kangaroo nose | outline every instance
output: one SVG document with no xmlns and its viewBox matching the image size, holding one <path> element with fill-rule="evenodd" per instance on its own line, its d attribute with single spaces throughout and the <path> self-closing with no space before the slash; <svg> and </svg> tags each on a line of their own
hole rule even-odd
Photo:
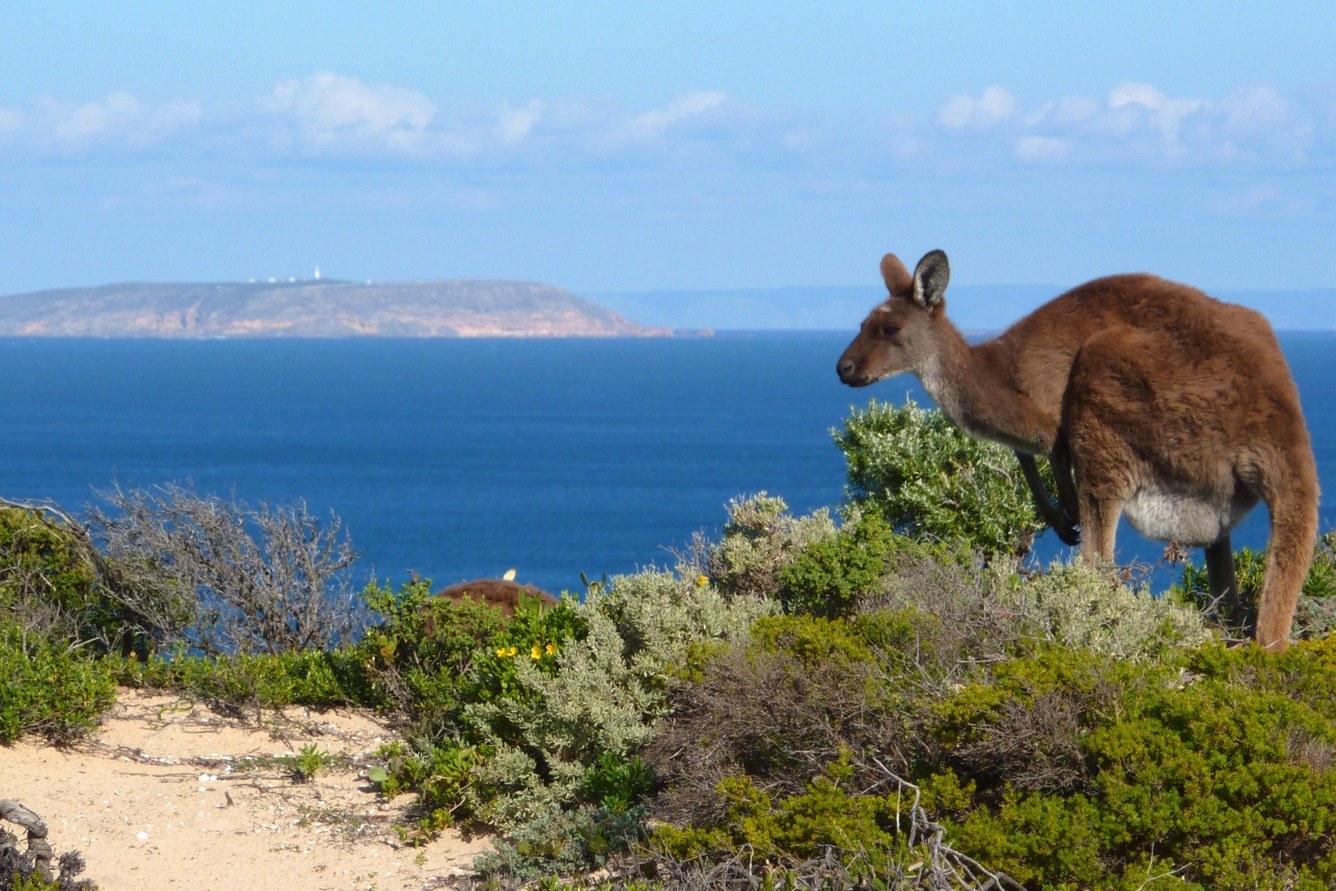
<svg viewBox="0 0 1336 891">
<path fill-rule="evenodd" d="M 842 359 L 837 364 L 837 373 L 841 380 L 847 380 L 853 373 L 855 369 L 855 365 L 852 360 Z"/>
</svg>

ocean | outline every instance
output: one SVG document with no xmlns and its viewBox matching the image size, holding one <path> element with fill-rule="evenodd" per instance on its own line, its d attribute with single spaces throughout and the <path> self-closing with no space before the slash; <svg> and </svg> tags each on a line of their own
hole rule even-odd
<svg viewBox="0 0 1336 891">
<path fill-rule="evenodd" d="M 52 501 L 79 515 L 100 489 L 189 482 L 199 493 L 279 506 L 301 498 L 316 513 L 336 512 L 361 556 L 357 574 L 399 584 L 415 573 L 439 585 L 516 570 L 518 579 L 554 591 L 581 591 L 580 572 L 595 577 L 672 564 L 697 531 L 718 537 L 730 498 L 763 491 L 782 496 L 796 513 L 840 505 L 845 464 L 830 435 L 854 405 L 911 397 L 928 404 L 914 378 L 905 375 L 856 392 L 839 384 L 833 365 L 853 332 L 726 333 L 712 338 L 577 340 L 245 340 L 209 341 L 11 339 L 0 341 L 5 371 L 0 397 L 0 498 Z M 1282 333 L 1281 341 L 1299 384 L 1326 492 L 1336 487 L 1336 391 L 1328 385 L 1336 333 Z M 1124 559 L 1154 560 L 1163 548 L 1124 528 L 1118 545 Z M 1264 546 L 1266 511 L 1259 507 L 1235 536 L 1235 545 Z M 1038 551 L 1042 560 L 1068 552 L 1048 533 Z M 1333 527 L 1333 513 L 1324 506 L 1322 529 Z"/>
</svg>

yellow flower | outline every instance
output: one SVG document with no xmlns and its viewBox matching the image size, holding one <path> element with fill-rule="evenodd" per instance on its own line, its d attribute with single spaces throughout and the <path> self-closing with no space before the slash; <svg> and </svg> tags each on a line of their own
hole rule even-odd
<svg viewBox="0 0 1336 891">
<path fill-rule="evenodd" d="M 554 644 L 550 643 L 546 645 L 545 650 L 546 654 L 553 656 L 557 654 L 557 648 Z"/>
<path fill-rule="evenodd" d="M 515 657 L 519 652 L 517 647 L 512 646 L 508 648 L 506 655 L 510 657 Z"/>
<path fill-rule="evenodd" d="M 497 647 L 496 650 L 496 655 L 499 657 L 506 657 L 506 647 Z"/>
<path fill-rule="evenodd" d="M 535 643 L 530 652 L 531 659 L 536 660 L 541 659 L 543 652 L 542 648 L 539 644 Z"/>
<path fill-rule="evenodd" d="M 710 580 L 707 575 L 701 574 L 696 577 L 695 582 L 696 587 L 702 587 L 708 584 Z"/>
<path fill-rule="evenodd" d="M 514 657 L 518 652 L 517 647 L 505 647 L 504 646 L 496 648 L 496 653 L 498 657 Z"/>
</svg>

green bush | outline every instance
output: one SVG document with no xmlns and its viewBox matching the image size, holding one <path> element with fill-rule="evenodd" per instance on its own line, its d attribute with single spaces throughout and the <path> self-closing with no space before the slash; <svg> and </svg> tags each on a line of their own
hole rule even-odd
<svg viewBox="0 0 1336 891">
<path fill-rule="evenodd" d="M 829 617 L 850 614 L 859 598 L 875 590 L 887 570 L 887 560 L 895 548 L 894 533 L 876 510 L 859 513 L 837 533 L 822 538 L 803 549 L 778 573 L 779 595 L 787 610 Z"/>
<path fill-rule="evenodd" d="M 116 686 L 111 672 L 106 665 L 46 636 L 31 633 L 13 624 L 0 625 L 0 676 L 6 680 L 0 687 L 0 743 L 12 743 L 25 734 L 40 734 L 54 741 L 68 741 L 89 733 L 96 727 L 99 717 L 114 703 Z"/>
<path fill-rule="evenodd" d="M 36 511 L 17 508 L 0 508 L 0 605 L 10 617 L 31 630 L 68 643 L 94 643 L 102 652 L 130 651 L 142 646 L 130 615 L 106 594 L 86 543 L 76 533 Z"/>
<path fill-rule="evenodd" d="M 912 400 L 899 407 L 873 401 L 864 409 L 855 409 L 833 437 L 848 461 L 848 496 L 854 503 L 875 505 L 896 531 L 916 537 L 963 544 L 986 554 L 1022 555 L 1029 551 L 1034 537 L 1046 528 L 1039 518 L 1015 456 L 1004 447 L 972 438 L 938 411 L 921 409 Z"/>
<path fill-rule="evenodd" d="M 1313 561 L 1302 589 L 1295 617 L 1295 630 L 1300 637 L 1316 638 L 1336 631 L 1336 532 L 1328 532 L 1320 537 L 1315 547 Z M 1246 611 L 1254 611 L 1263 581 L 1267 552 L 1240 547 L 1234 553 L 1235 574 L 1242 605 Z M 1170 590 L 1169 596 L 1180 601 L 1194 604 L 1200 609 L 1211 607 L 1209 581 L 1205 567 L 1186 563 L 1180 583 Z"/>
<path fill-rule="evenodd" d="M 692 578 L 704 575 L 720 592 L 730 596 L 775 597 L 779 573 L 805 548 L 834 534 L 837 528 L 828 511 L 821 510 L 797 519 L 790 515 L 783 499 L 762 494 L 733 499 L 727 506 L 728 519 L 719 542 L 711 544 L 698 533 L 694 540 L 689 560 L 679 570 L 683 577 Z"/>
<path fill-rule="evenodd" d="M 590 771 L 610 758 L 629 759 L 653 737 L 656 724 L 667 708 L 671 677 L 685 663 L 688 650 L 700 641 L 726 640 L 744 636 L 756 617 L 775 611 L 774 602 L 751 597 L 727 598 L 699 579 L 684 579 L 670 572 L 652 570 L 612 579 L 608 593 L 566 608 L 578 619 L 582 631 L 556 643 L 550 658 L 542 641 L 542 658 L 534 658 L 540 644 L 524 642 L 483 665 L 484 674 L 493 673 L 506 682 L 463 708 L 462 719 L 471 739 L 489 753 L 469 791 L 469 810 L 492 825 L 511 832 L 579 802 Z M 638 799 L 638 790 L 627 788 L 621 793 L 628 804 Z M 612 789 L 599 792 L 606 800 Z"/>
<path fill-rule="evenodd" d="M 408 736 L 426 746 L 457 738 L 461 708 L 475 695 L 474 666 L 507 637 L 511 620 L 496 609 L 473 600 L 445 600 L 432 597 L 430 580 L 416 579 L 395 589 L 371 583 L 362 594 L 368 606 L 380 619 L 368 629 L 354 649 L 367 673 L 370 699 L 379 707 L 401 710 L 409 720 Z"/>
<path fill-rule="evenodd" d="M 913 636 L 913 629 L 898 616 L 878 615 L 851 620 L 794 615 L 758 619 L 749 638 L 712 651 L 690 680 L 674 690 L 672 711 L 645 754 L 665 789 L 651 807 L 655 815 L 678 824 L 719 827 L 727 823 L 729 804 L 719 785 L 730 777 L 746 776 L 774 794 L 799 794 L 812 780 L 825 774 L 833 763 L 844 760 L 854 764 L 854 781 L 866 788 L 885 778 L 879 762 L 904 766 L 918 746 L 906 720 L 914 711 L 899 693 L 887 665 Z"/>
<path fill-rule="evenodd" d="M 1150 876 L 1175 874 L 1174 886 L 1199 889 L 1330 888 L 1336 880 L 1336 712 L 1328 685 L 1336 680 L 1336 645 L 1302 645 L 1280 658 L 1253 649 L 1204 648 L 1179 668 L 1112 660 L 1076 650 L 1054 649 L 998 667 L 990 684 L 965 688 L 944 706 L 943 734 L 954 766 L 926 783 L 930 790 L 940 789 L 950 835 L 961 850 L 984 858 L 1022 883 L 1039 887 L 1140 888 Z M 1067 771 L 1063 781 L 1038 781 L 1044 764 Z M 1064 703 L 1069 717 L 1055 732 L 1053 702 Z"/>
<path fill-rule="evenodd" d="M 317 708 L 325 708 L 343 705 L 377 705 L 368 692 L 368 681 L 355 653 L 346 650 L 330 651 L 310 650 L 277 654 L 235 654 L 228 656 L 195 656 L 179 651 L 165 656 L 152 656 L 142 662 L 125 661 L 117 666 L 116 677 L 124 685 L 179 691 L 230 708 L 253 707 L 282 708 L 294 704 Z"/>
<path fill-rule="evenodd" d="M 1079 560 L 1067 563 L 1054 563 L 1043 573 L 1016 574 L 1004 566 L 992 567 L 989 574 L 997 585 L 996 601 L 1030 646 L 1052 642 L 1118 658 L 1144 661 L 1153 660 L 1201 645 L 1212 638 L 1199 611 L 1178 605 L 1170 598 L 1152 596 L 1148 588 L 1133 589 L 1111 577 L 1108 572 L 1092 569 Z"/>
</svg>

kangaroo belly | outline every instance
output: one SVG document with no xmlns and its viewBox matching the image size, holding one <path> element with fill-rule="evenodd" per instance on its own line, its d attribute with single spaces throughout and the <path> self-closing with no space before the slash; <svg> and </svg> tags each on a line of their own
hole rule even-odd
<svg viewBox="0 0 1336 891">
<path fill-rule="evenodd" d="M 1149 538 L 1159 540 L 1173 540 L 1188 546 L 1207 546 L 1235 527 L 1259 500 L 1241 486 L 1231 493 L 1195 490 L 1162 485 L 1147 485 L 1138 490 L 1124 507 L 1124 514 L 1135 529 Z"/>
</svg>

